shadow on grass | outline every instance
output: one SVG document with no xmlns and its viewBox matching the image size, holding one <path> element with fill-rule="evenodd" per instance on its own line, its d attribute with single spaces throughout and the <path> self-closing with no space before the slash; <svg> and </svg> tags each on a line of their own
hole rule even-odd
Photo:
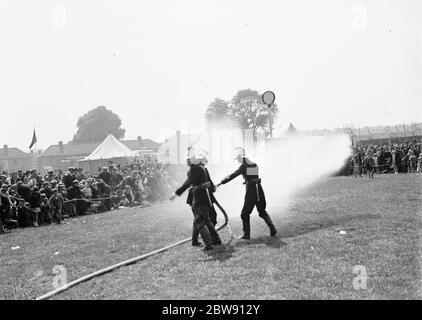
<svg viewBox="0 0 422 320">
<path fill-rule="evenodd" d="M 283 242 L 280 236 L 279 237 L 278 235 L 274 237 L 264 236 L 253 238 L 250 240 L 239 240 L 236 244 L 236 246 L 240 247 L 259 244 L 263 244 L 269 247 L 277 249 L 287 245 L 287 243 Z"/>
<path fill-rule="evenodd" d="M 318 222 L 312 221 L 301 223 L 291 223 L 283 226 L 279 231 L 279 237 L 284 238 L 290 238 L 309 233 L 315 231 L 333 227 L 339 225 L 343 225 L 351 221 L 359 219 L 374 219 L 380 216 L 377 214 L 365 214 L 363 215 L 354 215 L 347 217 L 343 217 L 335 219 L 328 219 Z"/>
<path fill-rule="evenodd" d="M 228 260 L 232 258 L 235 251 L 233 242 L 230 244 L 225 244 L 218 246 L 215 247 L 215 249 L 208 251 L 204 252 L 204 253 L 208 258 L 203 261 L 218 261 L 223 262 Z"/>
</svg>

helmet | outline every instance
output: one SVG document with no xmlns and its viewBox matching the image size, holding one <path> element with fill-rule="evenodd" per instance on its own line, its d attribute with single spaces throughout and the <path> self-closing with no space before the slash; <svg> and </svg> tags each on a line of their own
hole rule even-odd
<svg viewBox="0 0 422 320">
<path fill-rule="evenodd" d="M 238 160 L 239 160 L 245 157 L 245 149 L 242 147 L 236 147 L 235 150 L 235 158 L 233 159 Z"/>
<path fill-rule="evenodd" d="M 195 165 L 200 163 L 200 161 L 195 155 L 193 147 L 189 146 L 187 150 L 186 156 L 185 158 L 188 163 L 188 165 L 194 164 Z"/>
<path fill-rule="evenodd" d="M 203 150 L 200 150 L 197 155 L 196 157 L 201 164 L 206 165 L 208 162 L 209 155 L 207 151 Z"/>
</svg>

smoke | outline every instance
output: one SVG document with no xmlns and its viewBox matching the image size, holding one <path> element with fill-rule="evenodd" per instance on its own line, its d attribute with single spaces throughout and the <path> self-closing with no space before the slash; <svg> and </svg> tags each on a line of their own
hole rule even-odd
<svg viewBox="0 0 422 320">
<path fill-rule="evenodd" d="M 343 167 L 347 158 L 350 154 L 351 142 L 347 135 L 331 135 L 327 136 L 293 136 L 278 140 L 266 141 L 264 145 L 258 146 L 254 151 L 246 149 L 246 156 L 259 165 L 259 173 L 266 196 L 267 206 L 281 209 L 286 206 L 293 196 L 325 178 L 337 172 Z M 243 179 L 239 177 L 218 189 L 216 196 L 230 214 L 239 214 L 243 202 L 244 192 Z M 232 166 L 210 166 L 210 171 L 215 182 L 237 169 L 239 165 L 231 156 Z M 272 215 L 283 211 L 277 210 L 277 212 L 270 211 Z"/>
<path fill-rule="evenodd" d="M 256 154 L 255 161 L 260 165 L 262 181 L 263 186 L 266 193 L 267 203 L 271 206 L 283 206 L 287 205 L 289 199 L 302 190 L 335 173 L 343 167 L 347 158 L 350 154 L 351 142 L 347 135 L 330 135 L 328 136 L 292 136 L 275 143 L 266 145 L 266 152 Z"/>
</svg>

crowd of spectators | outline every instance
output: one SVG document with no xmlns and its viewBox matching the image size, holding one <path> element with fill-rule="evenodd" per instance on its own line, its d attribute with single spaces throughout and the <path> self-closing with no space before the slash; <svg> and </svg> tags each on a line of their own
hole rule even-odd
<svg viewBox="0 0 422 320">
<path fill-rule="evenodd" d="M 152 202 L 161 201 L 169 198 L 171 192 L 187 173 L 180 166 L 164 164 L 154 161 L 149 162 L 135 161 L 128 165 L 124 166 L 110 164 L 108 167 L 98 168 L 96 175 L 78 168 L 69 167 L 66 172 L 60 169 L 50 170 L 43 176 L 35 170 L 28 171 L 4 172 L 0 175 L 0 234 L 14 227 L 37 226 L 54 223 L 61 224 L 66 218 L 103 212 L 123 207 L 142 206 L 147 206 Z"/>
<path fill-rule="evenodd" d="M 408 142 L 379 145 L 357 145 L 354 149 L 348 167 L 348 174 L 354 174 L 355 176 L 364 174 L 367 167 L 368 159 L 371 159 L 371 165 L 376 173 L 387 173 L 391 172 L 396 174 L 401 173 L 421 173 L 421 156 L 422 143 L 414 141 L 415 142 Z"/>
</svg>

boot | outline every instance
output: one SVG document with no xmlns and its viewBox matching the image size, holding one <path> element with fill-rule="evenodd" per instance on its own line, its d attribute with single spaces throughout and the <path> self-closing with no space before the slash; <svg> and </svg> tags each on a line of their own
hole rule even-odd
<svg viewBox="0 0 422 320">
<path fill-rule="evenodd" d="M 201 250 L 206 251 L 214 249 L 213 245 L 211 244 L 207 245 Z"/>
<path fill-rule="evenodd" d="M 199 233 L 198 229 L 193 226 L 192 237 L 192 246 L 196 246 L 199 247 L 203 245 L 198 239 L 199 235 Z"/>
<path fill-rule="evenodd" d="M 212 239 L 210 233 L 208 229 L 204 224 L 199 230 L 199 232 L 205 244 L 205 247 L 212 246 Z M 206 250 L 208 249 L 203 248 Z"/>
<path fill-rule="evenodd" d="M 245 219 L 242 218 L 243 230 L 243 236 L 240 236 L 239 239 L 250 240 L 250 219 L 249 217 Z"/>
<path fill-rule="evenodd" d="M 5 230 L 3 224 L 1 220 L 1 217 L 0 220 L 0 234 L 5 233 Z"/>
<path fill-rule="evenodd" d="M 211 223 L 208 227 L 212 241 L 213 245 L 221 245 L 222 243 L 221 239 L 220 239 L 219 235 L 212 224 Z"/>
<path fill-rule="evenodd" d="M 272 221 L 270 216 L 267 214 L 261 217 L 263 218 L 263 219 L 266 223 L 270 230 L 270 234 L 271 236 L 275 236 L 277 233 L 277 231 Z"/>
</svg>

